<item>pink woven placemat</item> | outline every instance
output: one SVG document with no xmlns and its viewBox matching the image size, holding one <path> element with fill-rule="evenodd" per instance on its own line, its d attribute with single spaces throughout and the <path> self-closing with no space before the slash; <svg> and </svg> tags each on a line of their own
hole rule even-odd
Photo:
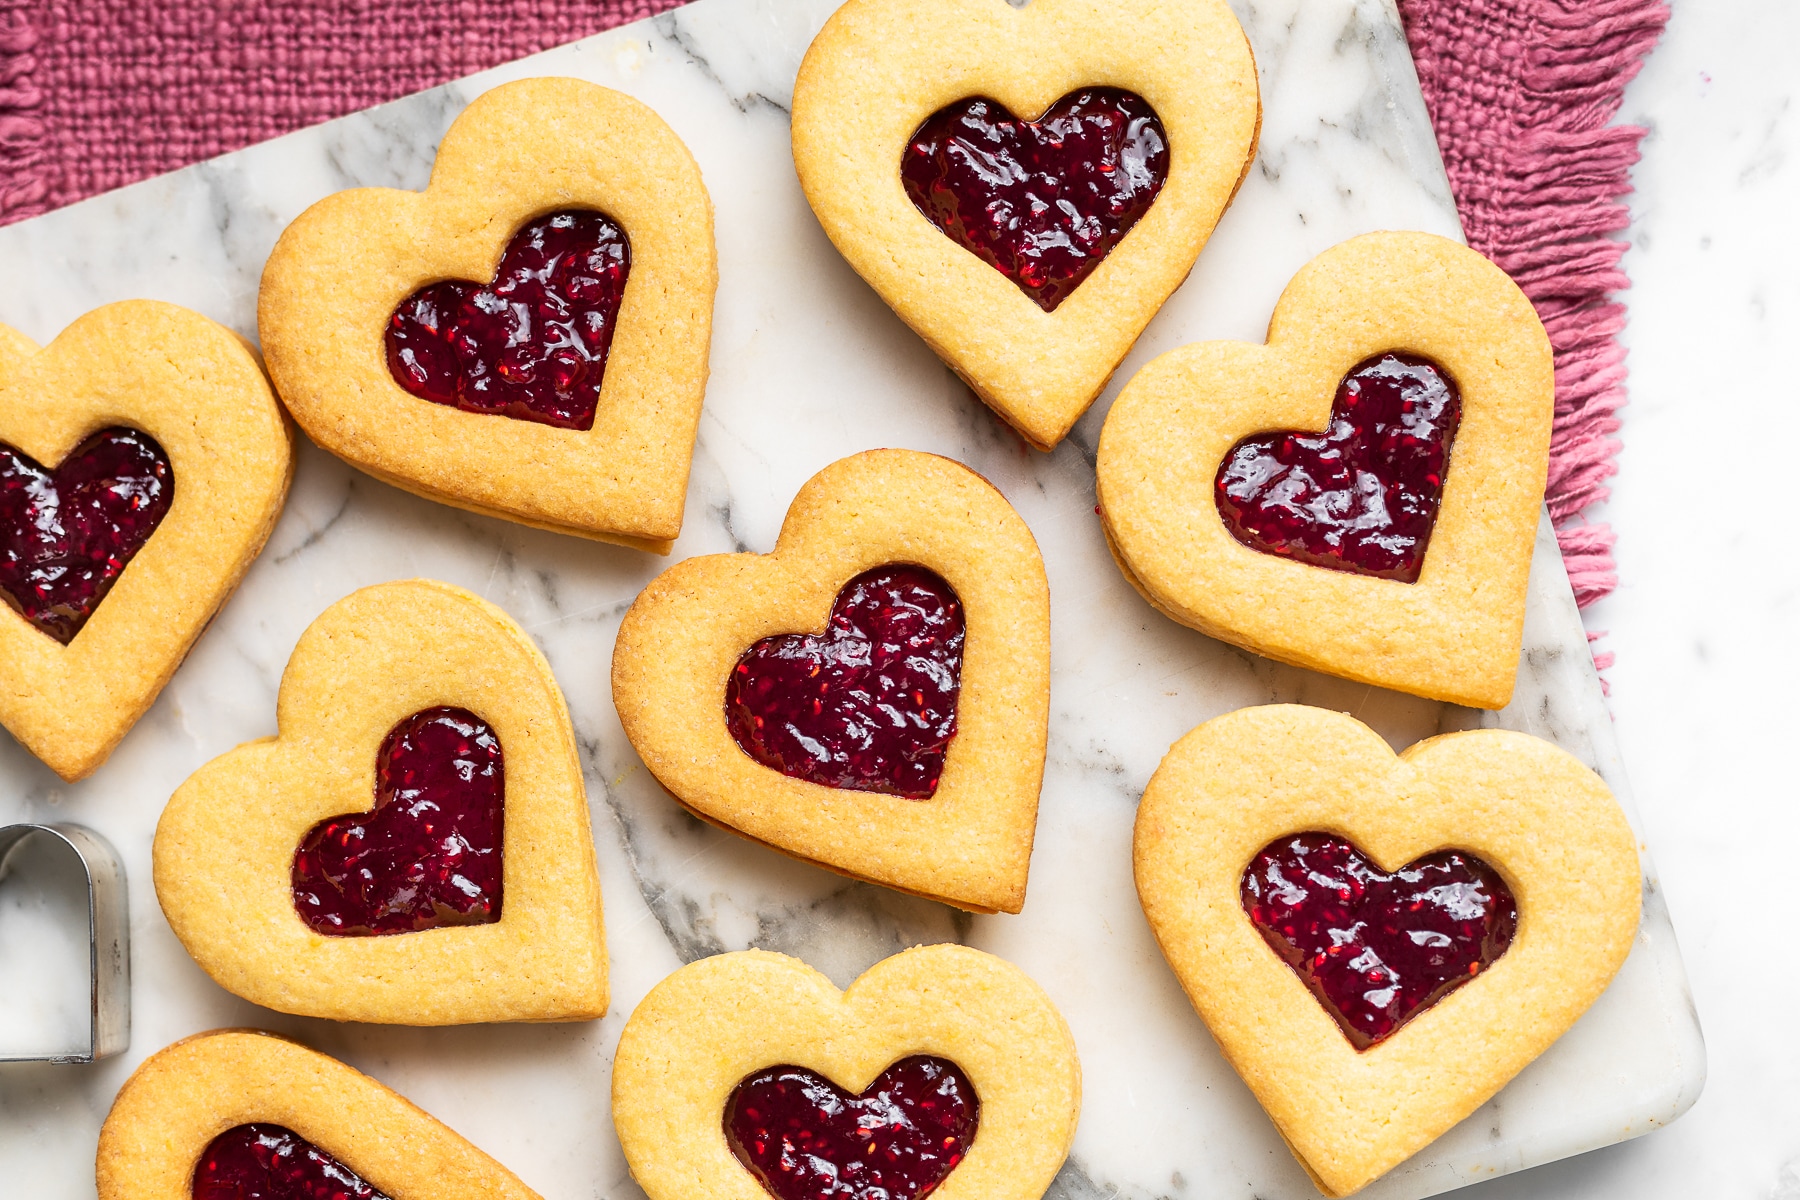
<svg viewBox="0 0 1800 1200">
<path fill-rule="evenodd" d="M 24 217 L 673 7 L 675 0 L 186 0 L 0 0 L 0 224 Z M 1642 129 L 1611 125 L 1625 88 L 1669 15 L 1660 0 L 1399 0 L 1468 240 L 1513 275 L 1538 307 L 1557 351 L 1558 399 L 1548 497 L 1578 600 L 1585 606 L 1616 586 L 1610 528 L 1583 520 L 1584 509 L 1607 495 L 1624 392 L 1623 308 L 1611 297 L 1629 283 L 1619 266 L 1626 244 L 1611 237 L 1629 222 L 1623 202 Z"/>
</svg>

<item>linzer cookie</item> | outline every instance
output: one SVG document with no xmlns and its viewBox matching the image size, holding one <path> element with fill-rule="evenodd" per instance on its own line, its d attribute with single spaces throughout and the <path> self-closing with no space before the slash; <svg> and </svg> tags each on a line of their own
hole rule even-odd
<svg viewBox="0 0 1800 1200">
<path fill-rule="evenodd" d="M 1037 0 L 1019 8 L 1000 0 L 850 0 L 826 23 L 802 62 L 794 93 L 792 135 L 798 178 L 820 223 L 846 260 L 980 397 L 1040 450 L 1055 446 L 1091 403 L 1147 323 L 1187 274 L 1253 159 L 1261 114 L 1255 66 L 1242 29 L 1223 0 Z"/>
<path fill-rule="evenodd" d="M 443 1200 L 538 1200 L 537 1196 L 506 1169 L 401 1096 L 342 1063 L 273 1034 L 249 1030 L 222 1030 L 189 1037 L 151 1056 L 125 1081 L 99 1134 L 95 1181 L 99 1200 Z"/>
<path fill-rule="evenodd" d="M 45 348 L 0 325 L 0 600 L 0 723 L 65 780 L 80 779 L 97 768 L 154 700 L 262 548 L 282 508 L 292 474 L 291 433 L 253 351 L 237 335 L 197 314 L 159 301 L 126 301 L 105 306 L 80 317 Z"/>
<path fill-rule="evenodd" d="M 797 959 L 761 951 L 734 952 L 691 963 L 656 986 L 627 1021 L 613 1065 L 613 1119 L 633 1177 L 652 1200 L 876 1200 L 929 1195 L 947 1200 L 1038 1200 L 1066 1157 L 1080 1108 L 1080 1076 L 1073 1038 L 1047 995 L 1018 969 L 991 955 L 955 944 L 912 949 L 878 963 L 843 991 Z"/>
<path fill-rule="evenodd" d="M 1316 257 L 1288 283 L 1271 320 L 1267 345 L 1217 341 L 1184 347 L 1155 358 L 1126 385 L 1109 413 L 1099 444 L 1096 491 L 1107 536 L 1121 570 L 1153 605 L 1182 624 L 1281 661 L 1453 703 L 1500 709 L 1512 695 L 1520 649 L 1529 569 L 1545 485 L 1554 401 L 1551 346 L 1529 300 L 1501 270 L 1470 249 L 1438 236 L 1401 232 L 1359 236 Z"/>
<path fill-rule="evenodd" d="M 159 821 L 153 852 L 156 893 L 176 936 L 220 986 L 268 1008 L 324 1018 L 417 1025 L 591 1019 L 607 1010 L 606 953 L 586 796 L 566 707 L 547 664 L 529 638 L 500 609 L 450 585 L 419 580 L 365 588 L 329 608 L 305 631 L 284 672 L 277 708 L 279 736 L 246 744 L 207 764 L 178 789 Z"/>
<path fill-rule="evenodd" d="M 1638 925 L 1641 878 L 1634 835 L 1604 782 L 1571 755 L 1529 735 L 1492 729 L 1450 734 L 1418 743 L 1396 757 L 1379 735 L 1348 716 L 1299 705 L 1244 709 L 1201 725 L 1175 743 L 1150 781 L 1137 815 L 1133 854 L 1139 896 L 1162 951 L 1216 1041 L 1322 1192 L 1348 1196 L 1412 1155 L 1474 1111 L 1561 1036 L 1604 990 L 1629 953 Z"/>
<path fill-rule="evenodd" d="M 875 450 L 839 461 L 809 480 L 792 503 L 773 553 L 706 556 L 681 563 L 656 578 L 627 612 L 615 645 L 613 695 L 625 732 L 651 772 L 681 803 L 706 820 L 826 868 L 977 911 L 1018 911 L 1023 903 L 1047 738 L 1049 630 L 1048 583 L 1032 534 L 1002 496 L 982 478 L 949 459 L 905 450 Z"/>
<path fill-rule="evenodd" d="M 338 193 L 309 208 L 282 234 L 263 272 L 258 317 L 264 352 L 281 398 L 314 441 L 367 472 L 422 496 L 531 525 L 665 552 L 681 527 L 688 471 L 707 375 L 716 264 L 710 201 L 696 165 L 680 139 L 650 108 L 617 92 L 573 79 L 540 78 L 503 85 L 476 99 L 446 133 L 424 193 L 369 187 Z"/>
</svg>

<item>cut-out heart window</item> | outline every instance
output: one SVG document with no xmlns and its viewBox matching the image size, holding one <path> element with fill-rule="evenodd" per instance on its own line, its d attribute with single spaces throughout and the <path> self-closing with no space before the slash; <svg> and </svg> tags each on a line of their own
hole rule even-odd
<svg viewBox="0 0 1800 1200">
<path fill-rule="evenodd" d="M 195 1166 L 192 1185 L 192 1200 L 390 1200 L 331 1155 L 283 1126 L 263 1122 L 234 1126 L 215 1138 L 206 1148 Z"/>
<path fill-rule="evenodd" d="M 553 213 L 528 223 L 509 242 L 490 285 L 455 280 L 429 285 L 406 299 L 390 318 L 385 341 L 389 370 L 402 387 L 419 398 L 471 412 L 496 414 L 576 430 L 593 427 L 602 380 L 631 263 L 630 242 L 621 226 L 598 212 L 576 210 Z"/>
<path fill-rule="evenodd" d="M 1300 976 L 1358 1051 L 1372 1047 L 1499 959 L 1509 947 L 1519 924 L 1516 900 L 1500 876 L 1477 856 L 1451 850 L 1422 857 L 1391 873 L 1381 870 L 1344 839 L 1322 832 L 1280 838 L 1259 852 L 1242 875 L 1241 901 L 1252 922 L 1275 951 Z"/>
<path fill-rule="evenodd" d="M 1019 120 L 996 100 L 971 96 L 929 116 L 909 142 L 901 166 L 902 183 L 915 206 L 949 237 L 1007 276 L 1047 313 L 1056 310 L 1149 209 L 1167 179 L 1170 158 L 1167 134 L 1155 112 L 1144 98 L 1117 88 L 1091 87 L 1066 94 L 1035 120 Z"/>
<path fill-rule="evenodd" d="M 1233 537 L 1254 549 L 1321 567 L 1416 583 L 1441 502 L 1461 410 L 1459 391 L 1447 373 L 1425 357 L 1389 352 L 1363 361 L 1344 377 L 1336 392 L 1329 426 L 1321 435 L 1286 431 L 1252 436 L 1237 443 L 1222 461 L 1214 483 L 1218 509 Z"/>
<path fill-rule="evenodd" d="M 731 673 L 725 699 L 727 722 L 736 743 L 753 759 L 786 775 L 833 787 L 922 799 L 935 795 L 948 747 L 955 734 L 965 628 L 962 604 L 945 580 L 923 567 L 893 564 L 856 575 L 837 595 L 824 633 L 784 635 L 762 639 L 743 654 Z"/>
<path fill-rule="evenodd" d="M 919 1200 L 933 1192 L 964 1158 L 979 1126 L 980 1101 L 967 1075 L 952 1062 L 931 1056 L 911 1056 L 893 1064 L 859 1095 L 850 1094 L 816 1073 L 787 1064 L 758 1071 L 737 1084 L 724 1111 L 724 1128 L 733 1153 L 765 1189 L 780 1200 Z"/>
<path fill-rule="evenodd" d="M 467 710 L 439 707 L 421 711 L 396 725 L 383 740 L 377 760 L 376 803 L 373 811 L 329 817 L 309 830 L 293 859 L 292 880 L 295 907 L 310 929 L 331 936 L 371 936 L 499 921 L 501 913 L 504 810 L 504 762 L 500 740 L 488 724 Z"/>
<path fill-rule="evenodd" d="M 115 426 L 88 437 L 52 471 L 12 447 L 0 442 L 0 596 L 39 630 L 66 646 L 75 638 L 126 567 L 161 523 L 173 501 L 175 479 L 167 455 L 153 437 L 136 430 Z"/>
</svg>

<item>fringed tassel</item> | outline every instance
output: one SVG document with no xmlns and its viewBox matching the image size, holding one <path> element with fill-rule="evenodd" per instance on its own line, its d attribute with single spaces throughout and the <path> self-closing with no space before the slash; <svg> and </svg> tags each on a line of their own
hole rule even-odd
<svg viewBox="0 0 1800 1200">
<path fill-rule="evenodd" d="M 1597 671 L 1601 673 L 1600 679 L 1603 695 L 1610 696 L 1610 684 L 1603 673 L 1614 664 L 1616 657 L 1614 652 L 1594 649 L 1594 644 L 1607 635 L 1606 631 L 1586 633 L 1591 656 Z"/>
<path fill-rule="evenodd" d="M 44 143 L 45 127 L 40 115 L 43 98 L 34 81 L 37 34 L 28 17 L 40 0 L 0 0 L 0 225 L 36 215 L 44 209 L 48 189 Z"/>
</svg>

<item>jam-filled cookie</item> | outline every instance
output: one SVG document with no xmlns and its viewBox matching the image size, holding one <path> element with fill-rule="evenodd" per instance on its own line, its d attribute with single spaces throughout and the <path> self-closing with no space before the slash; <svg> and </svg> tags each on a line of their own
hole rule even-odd
<svg viewBox="0 0 1800 1200">
<path fill-rule="evenodd" d="M 1352 238 L 1310 261 L 1285 288 L 1271 320 L 1267 345 L 1216 341 L 1179 348 L 1153 360 L 1126 385 L 1108 415 L 1099 444 L 1096 487 L 1105 530 L 1120 569 L 1153 605 L 1177 621 L 1270 658 L 1423 696 L 1484 708 L 1502 708 L 1511 698 L 1520 649 L 1529 569 L 1545 485 L 1554 401 L 1551 346 L 1529 300 L 1497 266 L 1456 242 L 1423 233 L 1391 232 Z"/>
<path fill-rule="evenodd" d="M 251 1030 L 222 1030 L 189 1037 L 149 1057 L 122 1087 L 100 1132 L 95 1168 L 98 1200 L 308 1200 L 538 1200 L 538 1196 L 502 1166 L 398 1094 L 340 1062 L 275 1035 Z"/>
<path fill-rule="evenodd" d="M 876 964 L 844 991 L 797 959 L 753 949 L 690 963 L 656 986 L 628 1019 L 613 1065 L 613 1119 L 633 1177 L 652 1200 L 874 1200 L 931 1195 L 946 1200 L 1038 1200 L 1065 1160 L 1080 1109 L 1080 1074 L 1073 1038 L 1048 996 L 1016 966 L 959 944 L 914 948 Z"/>
<path fill-rule="evenodd" d="M 1023 521 L 992 485 L 953 460 L 906 450 L 877 450 L 839 461 L 809 480 L 792 502 L 774 551 L 687 559 L 652 581 L 628 611 L 617 639 L 611 675 L 616 706 L 628 738 L 658 781 L 698 816 L 816 865 L 973 910 L 1018 912 L 1023 903 L 1047 738 L 1049 671 L 1049 587 L 1035 541 Z"/>
<path fill-rule="evenodd" d="M 282 234 L 263 272 L 258 317 L 263 350 L 280 397 L 314 441 L 365 471 L 424 497 L 531 525 L 665 552 L 681 526 L 689 464 L 706 382 L 716 267 L 710 201 L 693 158 L 675 133 L 650 108 L 620 93 L 574 79 L 540 78 L 505 84 L 477 98 L 446 132 L 425 192 L 361 187 L 313 204 Z"/>
<path fill-rule="evenodd" d="M 850 0 L 827 22 L 805 56 L 794 89 L 792 140 L 798 176 L 819 222 L 845 259 L 981 398 L 1040 450 L 1056 445 L 1096 397 L 1150 319 L 1186 276 L 1253 159 L 1261 113 L 1255 65 L 1243 31 L 1224 0 L 1040 0 L 1018 7 L 1001 0 Z"/>
<path fill-rule="evenodd" d="M 1380 736 L 1348 716 L 1302 706 L 1280 705 L 1242 710 L 1203 724 L 1175 743 L 1150 781 L 1137 816 L 1133 855 L 1140 899 L 1163 953 L 1226 1057 L 1251 1089 L 1303 1166 L 1326 1195 L 1349 1195 L 1415 1153 L 1474 1111 L 1562 1035 L 1602 993 L 1630 951 L 1639 921 L 1641 877 L 1635 836 L 1604 782 L 1569 753 L 1522 733 L 1484 729 L 1435 737 L 1396 756 Z"/>
<path fill-rule="evenodd" d="M 238 335 L 191 311 L 156 301 L 126 301 L 101 307 L 79 318 L 42 350 L 13 329 L 0 325 L 0 617 L 0 723 L 64 779 L 77 780 L 95 770 L 151 704 L 262 549 L 283 506 L 292 474 L 291 433 L 253 351 Z"/>
<path fill-rule="evenodd" d="M 277 1011 L 334 1019 L 416 1025 L 591 1019 L 607 1008 L 607 961 L 586 795 L 565 703 L 547 664 L 528 636 L 499 609 L 456 587 L 417 579 L 367 588 L 333 605 L 304 632 L 286 667 L 277 704 L 279 736 L 245 744 L 204 766 L 178 789 L 159 821 L 153 851 L 156 894 L 173 930 L 202 968 L 227 990 Z"/>
</svg>

